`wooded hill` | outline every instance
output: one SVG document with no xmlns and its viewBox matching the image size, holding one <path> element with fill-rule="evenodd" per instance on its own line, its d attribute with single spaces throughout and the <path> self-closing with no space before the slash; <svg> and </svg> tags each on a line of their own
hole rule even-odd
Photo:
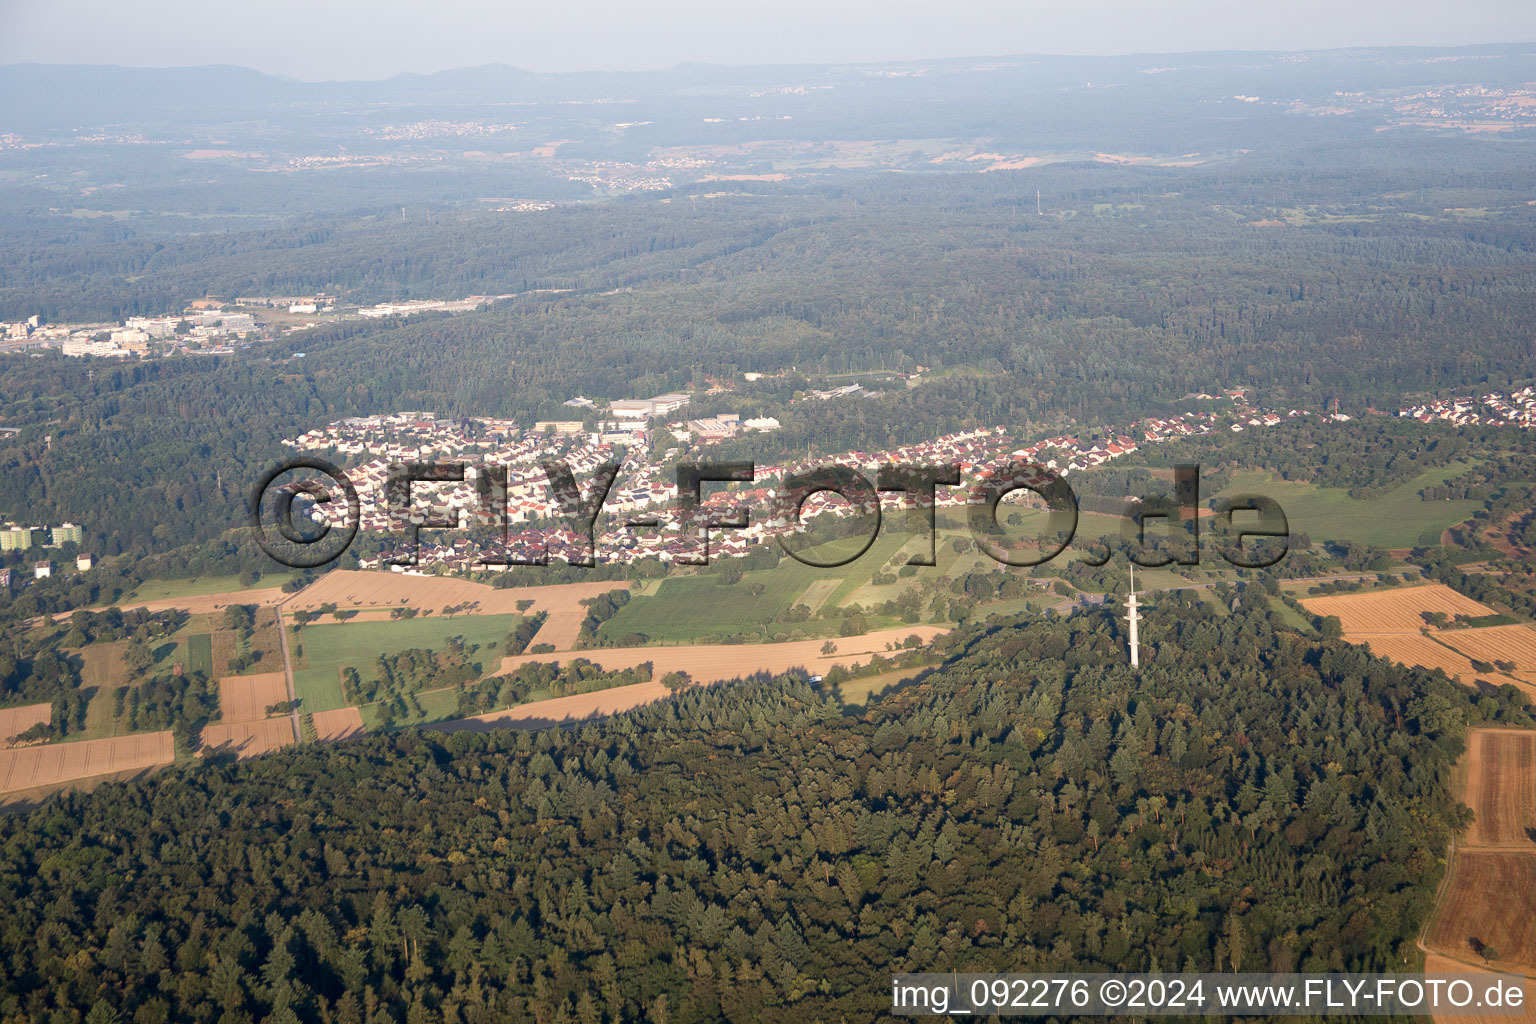
<svg viewBox="0 0 1536 1024">
<path fill-rule="evenodd" d="M 1448 838 L 1467 820 L 1447 784 L 1467 721 L 1529 721 L 1500 695 L 1474 701 L 1448 681 L 1285 630 L 1252 587 L 1229 616 L 1212 619 L 1205 604 L 1168 597 L 1145 622 L 1143 671 L 1132 676 L 1110 612 L 969 631 L 952 639 L 941 671 L 856 716 L 794 677 L 712 688 L 580 729 L 437 736 L 410 731 L 283 752 L 249 762 L 171 768 L 148 782 L 103 787 L 0 822 L 0 900 L 5 901 L 0 1010 L 9 1020 L 263 1021 L 474 1022 L 870 1020 L 882 1012 L 892 970 L 1407 970 L 1415 963 L 1414 937 L 1430 909 Z"/>
</svg>

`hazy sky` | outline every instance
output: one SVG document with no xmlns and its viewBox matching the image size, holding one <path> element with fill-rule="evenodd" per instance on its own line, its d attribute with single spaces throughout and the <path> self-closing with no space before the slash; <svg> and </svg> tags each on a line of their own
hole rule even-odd
<svg viewBox="0 0 1536 1024">
<path fill-rule="evenodd" d="M 548 0 L 542 3 L 474 0 L 0 0 L 0 64 L 22 62 L 148 65 L 238 64 L 305 79 L 382 78 L 404 70 L 423 72 L 497 62 L 539 71 L 654 69 L 691 61 L 725 64 L 868 61 L 996 54 L 1055 53 L 1101 54 L 1214 49 L 1287 49 L 1404 44 L 1446 45 L 1536 40 L 1536 1 L 1519 0 L 1065 0 L 1045 4 L 1036 0 L 759 0 Z"/>
</svg>

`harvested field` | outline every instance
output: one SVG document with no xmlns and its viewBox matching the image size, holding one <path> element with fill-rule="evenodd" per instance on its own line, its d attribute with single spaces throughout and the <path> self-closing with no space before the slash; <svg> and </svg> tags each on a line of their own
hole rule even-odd
<svg viewBox="0 0 1536 1024">
<path fill-rule="evenodd" d="M 1447 631 L 1438 634 L 1439 638 L 1471 658 L 1490 663 L 1505 661 L 1515 663 L 1515 675 L 1536 678 L 1536 630 L 1524 625 L 1501 626 Z"/>
<path fill-rule="evenodd" d="M 329 741 L 361 737 L 366 733 L 360 711 L 355 706 L 335 710 L 316 712 L 312 717 L 318 740 Z"/>
<path fill-rule="evenodd" d="M 1428 623 L 1424 614 L 1439 611 L 1453 618 L 1458 614 L 1475 617 L 1495 614 L 1494 610 L 1444 585 L 1436 584 L 1300 599 L 1303 606 L 1318 616 L 1338 616 L 1345 634 L 1362 634 L 1416 632 Z"/>
<path fill-rule="evenodd" d="M 580 656 L 609 671 L 635 667 L 650 661 L 657 679 L 671 671 L 685 671 L 696 682 L 708 683 L 737 678 L 761 671 L 780 673 L 800 666 L 812 673 L 823 673 L 838 663 L 846 666 L 867 661 L 871 654 L 888 654 L 887 643 L 898 647 L 907 637 L 916 634 L 926 643 L 948 630 L 936 626 L 918 625 L 835 639 L 836 653 L 824 656 L 820 650 L 827 641 L 818 639 L 772 644 L 683 645 L 655 647 L 596 649 L 565 654 L 523 655 L 504 657 L 499 670 L 506 673 L 530 662 L 559 662 Z"/>
<path fill-rule="evenodd" d="M 1449 677 L 1470 685 L 1478 675 L 1468 658 L 1420 633 L 1394 635 L 1377 634 L 1366 636 L 1346 635 L 1345 639 L 1353 643 L 1366 644 L 1373 654 L 1405 665 L 1444 670 Z"/>
<path fill-rule="evenodd" d="M 1526 998 L 1521 1012 L 1517 1014 L 1458 1014 L 1434 1015 L 1433 1020 L 1447 1024 L 1536 1024 L 1536 984 L 1527 982 L 1525 986 Z M 1458 962 L 1437 954 L 1426 954 L 1424 973 L 1432 975 L 1478 974 L 1492 976 L 1498 972 L 1491 969 Z"/>
<path fill-rule="evenodd" d="M 1491 847 L 1515 847 L 1536 856 L 1536 731 L 1482 729 L 1470 732 L 1469 748 L 1463 763 L 1466 779 L 1463 801 L 1475 811 L 1476 819 L 1462 844 L 1464 848 Z"/>
<path fill-rule="evenodd" d="M 285 675 L 281 672 L 225 677 L 219 680 L 221 717 L 224 723 L 241 723 L 261 720 L 268 717 L 267 708 L 275 704 L 288 701 L 288 696 Z"/>
<path fill-rule="evenodd" d="M 426 726 L 426 728 L 442 731 L 480 731 L 496 728 L 536 729 L 601 717 L 630 710 L 669 696 L 669 692 L 658 680 L 587 693 L 534 702 L 466 719 L 459 719 Z"/>
<path fill-rule="evenodd" d="M 201 752 L 234 752 L 241 760 L 278 750 L 295 742 L 292 720 L 289 716 L 250 722 L 209 724 L 201 731 Z"/>
<path fill-rule="evenodd" d="M 362 609 L 389 609 L 405 606 L 441 614 L 443 608 L 457 607 L 474 614 L 519 614 L 518 602 L 533 600 L 531 611 L 546 611 L 553 619 L 562 614 L 576 614 L 577 626 L 586 613 L 578 601 L 630 585 L 623 581 L 567 584 L 501 589 L 457 578 L 407 575 L 400 573 L 334 569 L 284 605 L 289 610 L 315 610 L 325 604 L 335 604 L 339 610 Z"/>
<path fill-rule="evenodd" d="M 28 730 L 35 725 L 48 723 L 51 719 L 52 704 L 48 703 L 41 703 L 0 709 L 0 748 L 6 746 L 13 737 Z"/>
<path fill-rule="evenodd" d="M 1532 913 L 1529 899 L 1510 896 L 1536 892 L 1536 854 L 1461 849 L 1455 855 L 1450 878 L 1425 941 L 1431 951 L 1456 959 L 1481 962 L 1485 950 L 1496 950 L 1498 970 L 1521 973 L 1536 971 L 1536 914 Z"/>
<path fill-rule="evenodd" d="M 0 791 L 24 790 L 114 772 L 146 768 L 173 762 L 175 754 L 173 737 L 170 730 L 110 738 L 28 746 L 0 751 Z"/>
<path fill-rule="evenodd" d="M 580 630 L 581 624 L 587 616 L 587 609 L 579 603 L 581 599 L 593 597 L 597 594 L 567 595 L 557 600 L 548 598 L 538 601 L 526 614 L 544 611 L 547 617 L 528 645 L 549 644 L 557 650 L 570 650 L 575 646 Z"/>
</svg>

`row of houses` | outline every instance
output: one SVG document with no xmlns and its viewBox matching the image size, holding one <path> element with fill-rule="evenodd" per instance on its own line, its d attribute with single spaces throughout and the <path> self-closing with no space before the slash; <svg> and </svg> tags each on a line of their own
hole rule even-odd
<svg viewBox="0 0 1536 1024">
<path fill-rule="evenodd" d="M 1527 429 L 1536 424 L 1536 387 L 1528 386 L 1508 395 L 1492 392 L 1479 396 L 1455 397 L 1437 400 L 1400 409 L 1397 416 L 1425 422 L 1444 421 L 1460 426 L 1483 425 L 1509 425 Z"/>
</svg>

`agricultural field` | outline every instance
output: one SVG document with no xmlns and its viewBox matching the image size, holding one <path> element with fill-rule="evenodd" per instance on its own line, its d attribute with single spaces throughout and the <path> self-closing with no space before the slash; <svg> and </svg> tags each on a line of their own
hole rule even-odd
<svg viewBox="0 0 1536 1024">
<path fill-rule="evenodd" d="M 1536 858 L 1536 731 L 1481 729 L 1470 732 L 1468 750 L 1464 760 L 1465 782 L 1463 800 L 1477 815 L 1462 845 L 1466 847 L 1513 847 L 1526 850 Z"/>
<path fill-rule="evenodd" d="M 847 679 L 836 686 L 835 692 L 839 700 L 845 705 L 863 705 L 902 687 L 930 670 L 925 667 L 897 669 L 872 675 Z"/>
<path fill-rule="evenodd" d="M 1448 620 L 1459 614 L 1473 618 L 1497 614 L 1493 610 L 1439 583 L 1300 599 L 1302 605 L 1315 615 L 1339 617 L 1346 641 L 1365 645 L 1376 655 L 1404 664 L 1442 672 L 1469 687 L 1480 680 L 1495 685 L 1512 685 L 1536 699 L 1536 633 L 1524 625 L 1465 628 L 1431 628 L 1431 617 L 1438 612 Z M 1511 671 L 1496 667 L 1497 660 L 1515 664 Z"/>
<path fill-rule="evenodd" d="M 633 598 L 599 629 L 601 637 L 616 638 L 638 633 L 655 643 L 685 643 L 698 638 L 732 634 L 770 623 L 789 608 L 806 586 L 806 581 L 777 569 L 748 573 L 742 582 L 731 584 L 718 575 L 682 576 L 664 579 L 654 596 Z M 807 633 L 834 628 L 836 623 L 814 620 L 795 625 Z M 754 583 L 762 585 L 761 593 L 752 593 Z"/>
<path fill-rule="evenodd" d="M 214 675 L 213 658 L 213 637 L 208 633 L 199 633 L 187 637 L 185 643 L 186 665 L 187 670 L 201 673 L 210 677 Z"/>
<path fill-rule="evenodd" d="M 1438 543 L 1444 530 L 1471 517 L 1484 506 L 1477 500 L 1422 501 L 1417 494 L 1424 487 L 1439 484 L 1468 468 L 1471 463 L 1458 463 L 1450 466 L 1430 469 L 1376 499 L 1355 500 L 1344 489 L 1322 488 L 1305 482 L 1284 481 L 1262 472 L 1240 472 L 1216 497 L 1257 492 L 1280 502 L 1294 532 L 1306 533 L 1316 540 L 1352 541 L 1388 549 Z"/>
<path fill-rule="evenodd" d="M 1470 686 L 1478 676 L 1471 660 L 1431 638 L 1416 633 L 1406 634 L 1377 634 L 1366 637 L 1347 636 L 1352 642 L 1365 643 L 1373 654 L 1405 665 L 1433 670 L 1440 669 L 1449 677 Z"/>
<path fill-rule="evenodd" d="M 130 641 L 121 640 L 90 644 L 74 652 L 81 660 L 82 684 L 87 688 L 113 689 L 127 683 L 128 673 L 122 656 Z"/>
<path fill-rule="evenodd" d="M 175 759 L 174 740 L 170 730 L 109 738 L 58 742 L 0 750 L 0 791 L 23 790 L 62 783 L 97 775 L 140 769 L 171 763 Z"/>
<path fill-rule="evenodd" d="M 1511 894 L 1536 893 L 1536 853 L 1510 853 L 1464 848 L 1456 850 L 1451 876 L 1425 940 L 1430 949 L 1452 958 L 1488 963 L 1503 971 L 1536 972 L 1536 914 L 1532 913 L 1529 899 L 1510 898 Z"/>
<path fill-rule="evenodd" d="M 1536 984 L 1527 982 L 1525 986 L 1526 1002 L 1520 1013 L 1515 1014 L 1495 1013 L 1479 1013 L 1434 1015 L 1433 1020 L 1438 1024 L 1536 1024 Z M 1425 973 L 1434 975 L 1473 974 L 1493 976 L 1497 971 L 1498 965 L 1487 968 L 1462 963 L 1431 953 L 1425 956 Z"/>
<path fill-rule="evenodd" d="M 793 623 L 775 621 L 794 605 L 805 605 L 813 614 L 833 609 L 875 608 L 902 595 L 925 580 L 948 580 L 970 572 L 1028 572 L 1002 565 L 975 547 L 962 514 L 951 511 L 939 515 L 936 522 L 935 566 L 920 566 L 915 575 L 899 576 L 892 582 L 874 583 L 877 573 L 896 574 L 910 556 L 926 549 L 926 524 L 907 522 L 902 512 L 885 515 L 879 534 L 866 553 L 842 567 L 816 568 L 785 558 L 776 567 L 745 572 L 740 583 L 724 584 L 715 575 L 671 576 L 642 591 L 599 630 L 606 639 L 641 633 L 652 643 L 708 643 L 726 637 L 755 634 L 765 640 L 799 636 L 828 636 L 837 633 L 837 620 L 817 617 Z M 1031 537 L 1044 529 L 1046 513 L 1005 503 L 999 510 L 1009 537 Z M 1081 513 L 1076 538 L 1079 543 L 1119 532 L 1122 520 L 1108 515 Z M 894 625 L 894 621 L 875 618 L 869 624 L 878 627 Z M 1029 602 L 1010 603 L 1014 611 L 1036 606 Z M 1071 549 L 1059 557 L 1064 560 L 1075 557 Z M 986 605 L 981 614 L 995 610 Z M 963 541 L 957 552 L 954 541 Z"/>
<path fill-rule="evenodd" d="M 913 539 L 910 534 L 894 527 L 900 517 L 891 516 L 868 551 L 849 564 L 832 568 L 812 567 L 787 558 L 773 568 L 747 571 L 739 583 L 724 583 L 718 575 L 673 576 L 662 580 L 654 593 L 635 597 L 601 628 L 600 635 L 611 638 L 640 633 L 654 643 L 683 643 L 753 631 L 823 635 L 836 632 L 836 621 L 815 619 L 791 624 L 773 622 L 808 593 L 825 608 L 841 607 L 854 592 L 865 586 Z M 877 600 L 895 597 L 908 581 L 902 581 Z M 945 556 L 941 551 L 939 568 L 924 567 L 919 572 L 932 574 L 942 570 Z"/>
<path fill-rule="evenodd" d="M 458 687 L 433 690 L 417 691 L 408 695 L 406 699 L 414 716 L 404 724 L 420 724 L 442 721 L 458 717 Z M 380 713 L 381 704 L 375 702 L 355 709 L 359 714 L 364 730 L 378 731 L 387 727 Z"/>
<path fill-rule="evenodd" d="M 284 606 L 287 611 L 314 610 L 331 603 L 340 610 L 385 611 L 404 606 L 441 615 L 446 608 L 461 608 L 463 612 L 480 616 L 520 614 L 519 602 L 534 601 L 529 611 L 546 611 L 552 615 L 573 610 L 584 616 L 579 601 L 628 586 L 624 581 L 565 584 L 501 589 L 453 577 L 418 576 L 401 573 L 333 569 L 293 598 Z"/>
<path fill-rule="evenodd" d="M 1435 583 L 1408 587 L 1305 598 L 1300 603 L 1316 616 L 1338 616 L 1344 633 L 1349 637 L 1388 633 L 1417 633 L 1429 623 L 1427 616 L 1439 611 L 1451 618 L 1459 614 L 1474 618 L 1496 614 L 1494 610 L 1442 584 Z"/>
<path fill-rule="evenodd" d="M 450 732 L 479 731 L 496 728 L 537 729 L 602 717 L 634 709 L 669 696 L 669 691 L 658 680 L 523 704 L 515 707 L 468 718 L 440 722 L 426 727 L 431 729 Z"/>
<path fill-rule="evenodd" d="M 206 594 L 195 594 L 147 599 L 136 598 L 118 602 L 116 606 L 124 610 L 141 607 L 150 613 L 178 608 L 194 615 L 220 613 L 229 606 L 238 604 L 249 605 L 272 606 L 287 597 L 278 585 L 241 590 L 237 589 Z"/>
<path fill-rule="evenodd" d="M 49 702 L 0 709 L 0 749 L 8 746 L 11 739 L 36 725 L 48 723 L 51 719 L 52 706 Z"/>
<path fill-rule="evenodd" d="M 213 632 L 213 650 L 212 655 L 215 674 L 256 674 L 272 671 L 281 665 L 280 640 L 276 609 L 270 606 L 259 606 L 256 610 L 251 634 L 248 640 L 242 643 L 236 630 L 220 629 Z M 251 662 L 242 672 L 232 672 L 230 665 L 232 660 L 242 654 L 250 656 Z"/>
<path fill-rule="evenodd" d="M 336 624 L 311 624 L 295 631 L 289 639 L 294 656 L 294 685 L 302 709 L 306 712 L 337 710 L 347 706 L 341 691 L 341 671 L 348 666 L 356 668 L 363 677 L 369 677 L 380 654 L 394 654 L 411 648 L 442 649 L 450 637 L 462 636 L 471 648 L 480 647 L 471 660 L 479 660 L 487 672 L 493 668 L 499 651 L 490 649 L 523 620 L 520 614 L 497 614 L 493 615 L 467 615 L 451 618 L 427 617 L 384 622 L 352 622 Z M 514 594 L 519 591 L 511 590 L 497 593 Z"/>
<path fill-rule="evenodd" d="M 318 741 L 332 741 L 359 737 L 365 734 L 363 719 L 358 709 L 352 706 L 340 709 L 313 713 L 312 719 Z"/>
<path fill-rule="evenodd" d="M 266 591 L 281 587 L 292 575 L 280 572 L 261 575 L 257 586 L 245 587 L 238 576 L 211 576 L 174 580 L 148 580 L 139 585 L 132 595 L 124 601 L 125 606 L 146 602 L 159 602 L 191 597 L 204 597 L 215 595 L 237 594 L 242 591 Z M 246 603 L 259 603 L 254 599 Z"/>
<path fill-rule="evenodd" d="M 1475 812 L 1475 822 L 1453 849 L 1449 876 L 1424 941 L 1428 950 L 1454 961 L 1486 965 L 1496 971 L 1536 973 L 1536 914 L 1532 914 L 1528 895 L 1536 890 L 1536 732 L 1510 729 L 1481 729 L 1470 732 L 1468 751 L 1458 768 L 1463 780 L 1462 800 Z"/>
<path fill-rule="evenodd" d="M 1536 631 L 1526 624 L 1490 627 L 1446 631 L 1438 635 L 1441 639 L 1469 657 L 1490 664 L 1501 661 L 1512 663 L 1517 667 L 1509 674 L 1528 684 L 1536 684 Z"/>
<path fill-rule="evenodd" d="M 267 707 L 288 701 L 285 675 L 281 672 L 254 675 L 222 677 L 219 681 L 221 720 L 226 723 L 250 722 L 268 717 Z"/>
<path fill-rule="evenodd" d="M 607 648 L 582 651 L 577 654 L 608 671 L 637 667 L 650 661 L 656 679 L 672 671 L 685 671 L 694 682 L 709 683 L 727 680 L 758 672 L 780 673 L 799 667 L 820 675 L 835 665 L 850 667 L 867 661 L 872 654 L 887 655 L 908 637 L 916 635 L 926 644 L 946 629 L 929 625 L 903 626 L 859 636 L 832 639 L 834 653 L 821 654 L 825 639 L 760 644 L 685 645 L 632 648 Z M 524 664 L 535 662 L 562 662 L 570 656 L 547 654 L 503 657 L 499 671 L 510 672 Z"/>
<path fill-rule="evenodd" d="M 202 731 L 200 751 L 204 753 L 233 753 L 242 760 L 281 749 L 296 742 L 291 718 L 283 717 L 236 723 L 216 723 L 205 726 Z"/>
</svg>

